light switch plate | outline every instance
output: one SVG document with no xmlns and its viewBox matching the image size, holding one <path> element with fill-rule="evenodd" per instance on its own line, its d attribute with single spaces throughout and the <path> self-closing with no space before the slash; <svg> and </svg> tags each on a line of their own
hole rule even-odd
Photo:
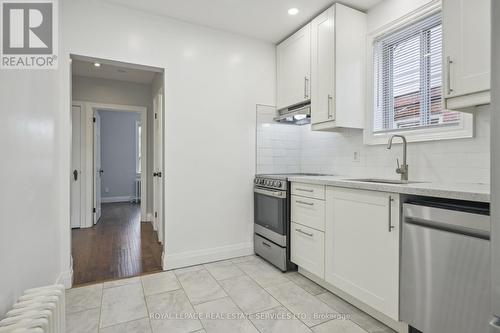
<svg viewBox="0 0 500 333">
<path fill-rule="evenodd" d="M 360 152 L 358 151 L 354 151 L 353 154 L 353 161 L 356 162 L 360 162 Z"/>
</svg>

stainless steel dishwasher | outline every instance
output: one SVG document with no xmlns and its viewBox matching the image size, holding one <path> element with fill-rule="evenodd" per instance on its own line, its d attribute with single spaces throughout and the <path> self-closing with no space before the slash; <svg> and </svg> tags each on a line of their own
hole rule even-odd
<svg viewBox="0 0 500 333">
<path fill-rule="evenodd" d="M 488 323 L 490 311 L 490 228 L 489 205 L 484 204 L 426 198 L 411 200 L 403 205 L 402 253 L 401 264 L 400 314 L 401 320 L 409 324 L 413 332 L 436 333 L 471 333 L 488 332 Z"/>
</svg>

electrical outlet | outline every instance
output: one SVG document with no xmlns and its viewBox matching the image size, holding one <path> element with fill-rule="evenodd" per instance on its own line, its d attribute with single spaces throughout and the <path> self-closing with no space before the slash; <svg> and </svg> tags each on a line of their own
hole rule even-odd
<svg viewBox="0 0 500 333">
<path fill-rule="evenodd" d="M 354 151 L 353 154 L 353 161 L 356 162 L 360 162 L 360 152 L 358 151 Z"/>
<path fill-rule="evenodd" d="M 105 193 L 109 193 L 110 190 L 109 187 L 105 187 Z"/>
</svg>

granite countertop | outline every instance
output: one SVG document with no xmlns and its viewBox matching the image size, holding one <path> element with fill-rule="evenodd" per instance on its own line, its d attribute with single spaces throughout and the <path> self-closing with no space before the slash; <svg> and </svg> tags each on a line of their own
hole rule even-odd
<svg viewBox="0 0 500 333">
<path fill-rule="evenodd" d="M 406 184 L 397 184 L 375 183 L 365 182 L 352 180 L 353 177 L 327 176 L 293 176 L 288 179 L 293 182 L 299 182 L 303 183 L 327 185 L 348 188 L 361 189 L 396 193 L 414 195 L 426 196 L 443 198 L 479 202 L 490 202 L 490 184 L 466 183 L 451 183 L 429 182 L 418 182 Z"/>
</svg>

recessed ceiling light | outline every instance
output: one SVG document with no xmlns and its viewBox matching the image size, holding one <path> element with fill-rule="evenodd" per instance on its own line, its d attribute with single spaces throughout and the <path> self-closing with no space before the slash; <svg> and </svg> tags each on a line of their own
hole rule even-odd
<svg viewBox="0 0 500 333">
<path fill-rule="evenodd" d="M 294 15 L 298 14 L 299 12 L 300 11 L 296 8 L 291 8 L 288 10 L 288 14 L 293 16 Z"/>
<path fill-rule="evenodd" d="M 101 64 L 97 62 L 93 64 L 95 65 L 93 66 L 97 67 L 97 68 L 101 66 Z"/>
</svg>

